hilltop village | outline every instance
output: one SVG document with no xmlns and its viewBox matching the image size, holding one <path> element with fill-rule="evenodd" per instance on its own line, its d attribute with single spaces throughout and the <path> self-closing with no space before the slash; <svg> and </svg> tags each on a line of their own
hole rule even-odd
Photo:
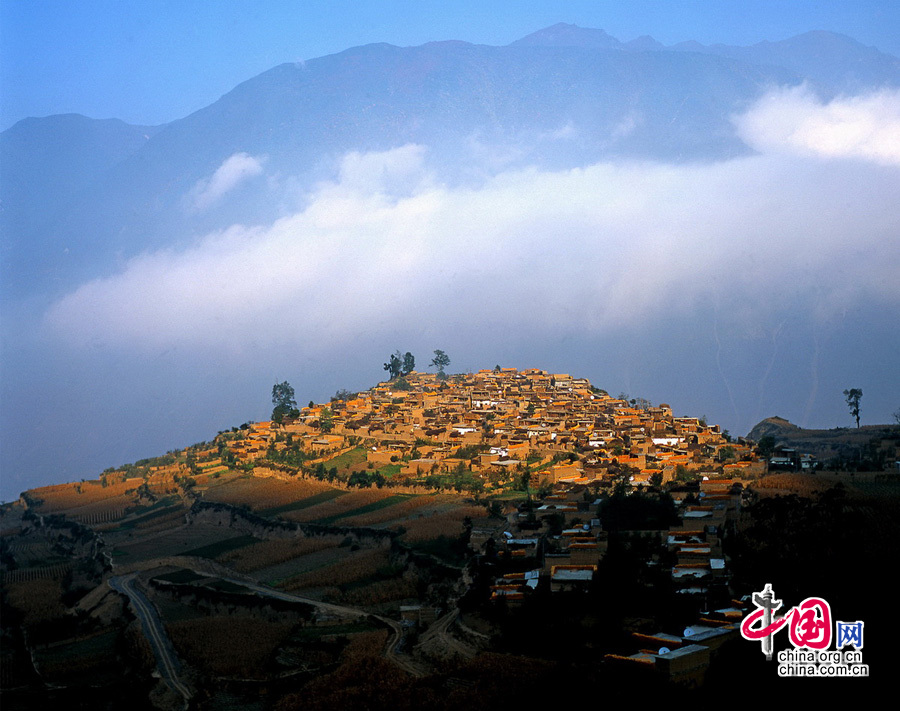
<svg viewBox="0 0 900 711">
<path fill-rule="evenodd" d="M 865 571 L 878 551 L 858 553 L 855 532 L 865 517 L 889 527 L 896 495 L 876 502 L 863 487 L 893 487 L 882 472 L 854 479 L 805 473 L 769 474 L 756 446 L 696 417 L 675 417 L 670 406 L 610 394 L 571 375 L 499 367 L 470 374 L 403 372 L 364 393 L 339 392 L 327 403 L 297 407 L 287 382 L 273 387 L 273 419 L 221 431 L 212 441 L 103 472 L 99 479 L 30 490 L 0 511 L 4 656 L 2 690 L 26 706 L 39 699 L 90 704 L 111 698 L 149 708 L 309 708 L 350 708 L 377 693 L 387 709 L 414 698 L 435 709 L 553 697 L 559 687 L 623 689 L 633 682 L 660 696 L 720 686 L 760 657 L 758 647 L 740 639 L 739 625 L 762 578 L 778 581 L 779 591 L 838 558 Z M 842 487 L 853 480 L 852 502 Z M 790 544 L 812 538 L 818 547 Z"/>
<path fill-rule="evenodd" d="M 280 424 L 266 422 L 251 424 L 241 438 L 220 437 L 237 463 L 248 463 L 292 447 L 319 455 L 366 443 L 366 461 L 372 465 L 401 464 L 395 478 L 405 480 L 465 470 L 483 480 L 486 491 L 498 487 L 528 468 L 532 487 L 559 483 L 584 484 L 628 472 L 631 484 L 663 484 L 678 477 L 755 475 L 764 470 L 745 442 L 734 442 L 718 427 L 695 417 L 675 417 L 666 403 L 653 408 L 645 401 L 629 401 L 609 396 L 585 379 L 533 369 L 498 368 L 458 376 L 412 372 L 359 394 L 346 393 L 327 404 L 305 406 L 297 417 Z"/>
<path fill-rule="evenodd" d="M 242 465 L 268 469 L 289 450 L 307 453 L 322 475 L 329 471 L 321 462 L 363 446 L 366 469 L 349 474 L 348 481 L 360 484 L 445 486 L 486 496 L 511 490 L 523 492 L 528 500 L 514 511 L 494 500 L 489 506 L 496 518 L 478 520 L 469 533 L 469 549 L 480 555 L 499 556 L 504 563 L 489 575 L 490 599 L 516 606 L 542 586 L 554 593 L 584 591 L 597 583 L 598 566 L 609 549 L 611 535 L 615 545 L 636 535 L 645 545 L 648 565 L 668 564 L 666 586 L 673 593 L 696 598 L 695 607 L 720 609 L 701 624 L 694 618 L 690 638 L 658 630 L 636 633 L 637 652 L 606 655 L 607 660 L 653 668 L 670 680 L 700 684 L 717 647 L 735 637 L 743 610 L 733 605 L 722 541 L 724 531 L 739 522 L 744 480 L 753 480 L 766 471 L 766 463 L 755 455 L 751 442 L 733 440 L 718 427 L 695 417 L 674 417 L 670 405 L 613 397 L 584 379 L 537 369 L 498 368 L 457 376 L 411 372 L 361 393 L 340 393 L 328 404 L 310 404 L 282 422 L 253 423 L 236 433 L 222 434 L 205 454 L 216 464 L 215 454 L 226 443 L 228 458 Z M 638 492 L 647 510 L 623 514 L 608 507 L 606 521 L 597 514 L 602 498 L 614 492 Z M 664 497 L 675 505 L 672 510 L 653 506 L 665 486 Z M 664 654 L 647 650 L 655 644 Z M 289 466 L 281 474 L 294 475 Z"/>
</svg>

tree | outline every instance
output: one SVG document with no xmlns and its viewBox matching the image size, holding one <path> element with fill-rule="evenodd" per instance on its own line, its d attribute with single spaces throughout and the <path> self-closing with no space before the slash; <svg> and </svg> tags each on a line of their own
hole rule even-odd
<svg viewBox="0 0 900 711">
<path fill-rule="evenodd" d="M 407 351 L 403 357 L 402 371 L 402 375 L 407 375 L 414 371 L 415 367 L 415 359 L 412 353 Z"/>
<path fill-rule="evenodd" d="M 757 453 L 767 459 L 771 456 L 775 449 L 776 441 L 774 437 L 770 435 L 765 435 L 758 441 L 756 448 Z"/>
<path fill-rule="evenodd" d="M 503 519 L 503 508 L 501 503 L 497 501 L 492 501 L 486 504 L 487 512 L 490 518 Z"/>
<path fill-rule="evenodd" d="M 320 431 L 326 433 L 331 432 L 333 428 L 333 412 L 327 407 L 321 411 L 318 423 Z"/>
<path fill-rule="evenodd" d="M 434 357 L 431 362 L 431 366 L 437 369 L 439 374 L 443 376 L 445 368 L 449 366 L 451 361 L 448 355 L 443 351 L 438 349 L 434 351 Z"/>
<path fill-rule="evenodd" d="M 861 389 L 855 388 L 843 391 L 848 407 L 850 408 L 851 414 L 856 420 L 857 428 L 860 428 L 860 401 L 863 394 Z"/>
<path fill-rule="evenodd" d="M 274 422 L 279 423 L 283 422 L 284 417 L 290 415 L 297 407 L 295 399 L 295 392 L 291 385 L 286 381 L 274 384 L 272 391 L 272 402 L 274 407 L 271 418 Z"/>
<path fill-rule="evenodd" d="M 339 389 L 335 394 L 335 395 L 330 398 L 331 402 L 336 402 L 340 401 L 345 402 L 351 400 L 355 398 L 357 394 L 346 389 Z"/>
<path fill-rule="evenodd" d="M 717 453 L 718 460 L 722 462 L 736 458 L 734 447 L 726 446 L 719 449 Z"/>
<path fill-rule="evenodd" d="M 384 370 L 388 371 L 391 380 L 397 377 L 401 374 L 403 363 L 403 361 L 399 350 L 390 356 L 389 361 L 383 365 Z"/>
</svg>

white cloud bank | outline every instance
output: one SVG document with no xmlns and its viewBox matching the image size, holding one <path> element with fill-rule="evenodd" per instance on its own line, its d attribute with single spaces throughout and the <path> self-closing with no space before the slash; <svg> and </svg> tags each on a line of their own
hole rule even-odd
<svg viewBox="0 0 900 711">
<path fill-rule="evenodd" d="M 209 179 L 198 181 L 191 192 L 191 201 L 193 209 L 200 211 L 206 210 L 213 206 L 227 193 L 248 179 L 260 175 L 263 171 L 263 165 L 262 160 L 241 152 L 234 154 L 225 160 Z"/>
<path fill-rule="evenodd" d="M 162 251 L 133 259 L 121 274 L 87 283 L 52 306 L 45 320 L 54 333 L 73 344 L 134 348 L 231 348 L 248 341 L 308 350 L 345 345 L 374 329 L 429 329 L 433 324 L 490 339 L 492 327 L 544 335 L 627 326 L 643 327 L 693 313 L 699 304 L 713 300 L 752 330 L 754 322 L 779 309 L 800 308 L 816 318 L 829 318 L 859 304 L 900 304 L 900 207 L 900 174 L 891 152 L 898 96 L 885 94 L 844 100 L 854 119 L 845 121 L 839 106 L 818 104 L 801 91 L 776 92 L 735 122 L 740 133 L 763 154 L 712 164 L 678 166 L 644 163 L 605 163 L 567 171 L 506 171 L 473 188 L 446 188 L 424 168 L 424 148 L 410 145 L 386 152 L 347 155 L 338 180 L 318 186 L 303 211 L 264 227 L 240 227 L 210 235 L 187 251 Z M 239 180 L 262 169 L 257 160 L 240 153 L 225 162 L 201 194 L 219 197 Z M 865 130 L 839 130 L 842 125 L 870 127 Z"/>
<path fill-rule="evenodd" d="M 824 104 L 805 85 L 772 92 L 744 115 L 735 120 L 742 139 L 762 152 L 787 151 L 801 155 L 820 156 L 828 158 L 857 158 L 885 165 L 900 166 L 900 92 L 887 90 L 862 96 L 837 98 Z"/>
</svg>

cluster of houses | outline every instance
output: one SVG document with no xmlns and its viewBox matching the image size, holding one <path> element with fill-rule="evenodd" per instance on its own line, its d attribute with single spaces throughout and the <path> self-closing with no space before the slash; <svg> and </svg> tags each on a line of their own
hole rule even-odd
<svg viewBox="0 0 900 711">
<path fill-rule="evenodd" d="M 556 493 L 509 514 L 503 522 L 482 521 L 471 533 L 470 545 L 477 553 L 500 560 L 498 573 L 490 587 L 491 599 L 515 607 L 537 592 L 540 585 L 554 593 L 577 591 L 588 592 L 592 585 L 602 585 L 602 562 L 611 544 L 640 541 L 644 550 L 652 551 L 644 563 L 648 566 L 666 565 L 662 574 L 669 576 L 676 595 L 692 596 L 705 613 L 684 629 L 632 634 L 631 647 L 607 656 L 609 663 L 628 665 L 689 685 L 699 685 L 722 644 L 739 636 L 738 626 L 744 613 L 743 605 L 730 599 L 729 574 L 722 548 L 723 532 L 737 527 L 740 519 L 743 484 L 738 479 L 707 478 L 670 489 L 678 514 L 678 521 L 660 528 L 608 532 L 598 514 L 599 499 L 594 498 L 595 488 L 581 484 L 555 486 Z"/>
<path fill-rule="evenodd" d="M 711 471 L 729 476 L 761 472 L 764 464 L 754 459 L 748 444 L 728 441 L 719 428 L 694 417 L 675 417 L 668 405 L 651 406 L 613 397 L 591 385 L 587 379 L 533 369 L 504 368 L 442 378 L 437 374 L 413 372 L 348 398 L 303 408 L 298 418 L 276 425 L 269 422 L 252 424 L 242 438 L 227 443 L 237 461 L 250 461 L 265 456 L 269 448 L 282 449 L 290 445 L 321 454 L 337 452 L 363 442 L 367 449 L 367 460 L 374 465 L 400 464 L 402 476 L 446 473 L 463 468 L 494 482 L 529 465 L 533 483 L 586 482 L 607 477 L 611 469 L 629 468 L 634 483 L 667 482 L 686 471 Z M 535 472 L 535 462 L 547 465 Z"/>
<path fill-rule="evenodd" d="M 490 587 L 490 598 L 515 606 L 542 587 L 554 593 L 585 590 L 597 582 L 612 536 L 633 535 L 663 555 L 678 595 L 698 596 L 709 613 L 684 630 L 636 634 L 632 649 L 608 657 L 611 662 L 650 668 L 668 677 L 691 683 L 699 681 L 722 642 L 735 637 L 742 610 L 728 603 L 729 573 L 722 550 L 722 533 L 739 518 L 743 480 L 763 474 L 766 463 L 754 456 L 750 442 L 733 442 L 717 427 L 695 417 L 675 417 L 670 407 L 612 397 L 585 379 L 533 369 L 502 368 L 446 378 L 415 372 L 347 398 L 301 409 L 299 418 L 279 424 L 252 424 L 244 437 L 230 444 L 237 459 L 261 457 L 271 448 L 299 447 L 312 454 L 328 456 L 364 445 L 368 466 L 399 465 L 403 478 L 462 470 L 483 478 L 487 488 L 527 472 L 533 489 L 543 488 L 544 496 L 498 520 L 481 522 L 471 530 L 470 545 L 476 553 L 496 555 L 507 564 Z M 659 529 L 609 533 L 598 516 L 598 492 L 613 480 L 626 481 L 635 489 L 666 484 L 677 505 L 678 522 Z M 656 553 L 647 565 L 659 565 L 661 555 Z"/>
<path fill-rule="evenodd" d="M 596 511 L 600 502 L 595 496 L 596 489 L 578 484 L 558 487 L 557 491 L 526 508 L 509 514 L 505 521 L 472 530 L 470 544 L 476 552 L 492 551 L 532 569 L 531 574 L 512 573 L 498 580 L 493 593 L 510 601 L 522 600 L 542 576 L 549 580 L 553 591 L 576 589 L 592 581 L 598 565 L 608 550 L 610 537 Z M 675 588 L 681 593 L 709 597 L 727 590 L 728 576 L 722 551 L 722 532 L 739 524 L 743 483 L 733 479 L 705 479 L 698 482 L 670 489 L 669 493 L 676 503 L 679 521 L 661 528 L 619 532 L 620 536 L 636 536 L 670 552 L 673 563 L 671 573 Z M 559 528 L 554 534 L 550 521 Z"/>
</svg>

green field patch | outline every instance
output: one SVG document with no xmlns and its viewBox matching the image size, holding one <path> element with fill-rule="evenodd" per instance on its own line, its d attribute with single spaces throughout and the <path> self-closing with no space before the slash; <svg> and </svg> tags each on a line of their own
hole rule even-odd
<svg viewBox="0 0 900 711">
<path fill-rule="evenodd" d="M 516 489 L 511 489 L 507 488 L 501 493 L 491 495 L 488 500 L 491 501 L 508 501 L 525 499 L 527 495 L 526 490 Z"/>
<path fill-rule="evenodd" d="M 114 630 L 96 634 L 86 639 L 81 639 L 43 649 L 36 649 L 34 653 L 36 660 L 44 673 L 57 680 L 65 680 L 66 684 L 77 685 L 107 681 L 116 676 L 117 650 L 118 632 Z"/>
<path fill-rule="evenodd" d="M 345 555 L 344 550 L 334 547 L 303 554 L 292 558 L 254 571 L 254 575 L 271 587 L 276 587 L 284 582 L 313 569 L 331 564 Z"/>
<path fill-rule="evenodd" d="M 385 565 L 376 570 L 373 574 L 355 581 L 343 584 L 339 586 L 342 592 L 347 592 L 362 589 L 376 583 L 401 577 L 404 570 L 404 566 Z"/>
<path fill-rule="evenodd" d="M 353 467 L 366 462 L 366 450 L 362 447 L 357 447 L 353 449 L 324 462 L 322 462 L 338 469 L 345 469 Z"/>
<path fill-rule="evenodd" d="M 205 577 L 187 569 L 181 569 L 173 572 L 153 577 L 154 580 L 169 582 L 175 584 L 189 584 L 201 580 L 208 579 Z"/>
<path fill-rule="evenodd" d="M 454 566 L 464 566 L 467 562 L 467 544 L 462 542 L 459 537 L 449 537 L 445 535 L 440 535 L 434 539 L 424 540 L 406 544 L 411 548 L 429 554 Z"/>
<path fill-rule="evenodd" d="M 215 558 L 223 554 L 261 541 L 262 540 L 251 535 L 244 535 L 216 542 L 187 551 L 180 555 L 210 558 Z"/>
<path fill-rule="evenodd" d="M 334 560 L 328 560 L 303 569 L 299 572 L 282 578 L 275 578 L 264 581 L 267 586 L 281 590 L 286 590 L 285 586 L 294 580 L 316 570 L 333 566 L 338 563 Z"/>
<path fill-rule="evenodd" d="M 263 516 L 277 516 L 281 514 L 311 507 L 337 498 L 347 493 L 346 491 L 339 489 L 331 489 L 297 501 L 292 503 L 259 510 L 256 513 Z"/>
<path fill-rule="evenodd" d="M 204 587 L 225 593 L 231 593 L 248 594 L 252 592 L 246 587 L 226 580 L 214 579 L 204 585 Z"/>
<path fill-rule="evenodd" d="M 178 502 L 179 498 L 175 495 L 168 495 L 159 499 L 153 503 L 145 506 L 141 506 L 133 513 L 144 514 L 164 508 Z"/>
<path fill-rule="evenodd" d="M 375 470 L 376 472 L 380 474 L 386 478 L 391 478 L 395 476 L 399 475 L 403 467 L 403 464 L 389 464 L 381 467 Z"/>
<path fill-rule="evenodd" d="M 342 624 L 326 625 L 305 626 L 292 633 L 291 637 L 291 641 L 303 641 L 310 642 L 318 640 L 324 637 L 337 636 L 335 635 L 348 636 L 383 629 L 380 624 L 368 621 L 352 622 Z"/>
<path fill-rule="evenodd" d="M 147 507 L 142 507 L 136 516 L 125 521 L 119 524 L 110 530 L 128 530 L 133 529 L 138 524 L 163 516 L 168 515 L 182 508 L 180 503 L 176 503 L 177 497 L 166 497 Z"/>
<path fill-rule="evenodd" d="M 848 484 L 865 495 L 877 498 L 888 498 L 900 496 L 900 479 L 886 478 L 879 480 L 865 480 L 861 479 L 857 480 L 849 479 Z"/>
<path fill-rule="evenodd" d="M 386 508 L 418 496 L 415 494 L 396 494 L 366 505 L 324 518 L 318 519 L 313 522 L 322 525 L 329 525 L 341 519 L 364 514 Z"/>
</svg>

